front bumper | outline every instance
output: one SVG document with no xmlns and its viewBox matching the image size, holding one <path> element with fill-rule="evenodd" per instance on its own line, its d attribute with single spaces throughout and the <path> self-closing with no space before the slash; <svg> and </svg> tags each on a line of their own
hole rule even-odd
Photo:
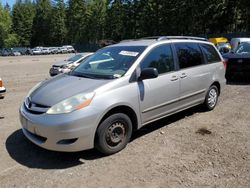
<svg viewBox="0 0 250 188">
<path fill-rule="evenodd" d="M 5 97 L 6 89 L 4 87 L 0 87 L 0 99 L 3 99 Z"/>
<path fill-rule="evenodd" d="M 60 74 L 61 73 L 59 69 L 60 68 L 54 68 L 52 67 L 49 72 L 50 74 L 50 76 L 54 76 Z"/>
<path fill-rule="evenodd" d="M 22 129 L 24 134 L 30 141 L 39 146 L 46 149 L 57 151 L 72 152 L 76 151 L 80 151 L 93 148 L 94 144 L 95 132 L 98 125 L 98 118 L 100 114 L 97 109 L 89 107 L 81 110 L 66 114 L 54 115 L 44 114 L 38 115 L 29 113 L 23 104 L 20 109 L 20 120 L 22 125 Z"/>
</svg>

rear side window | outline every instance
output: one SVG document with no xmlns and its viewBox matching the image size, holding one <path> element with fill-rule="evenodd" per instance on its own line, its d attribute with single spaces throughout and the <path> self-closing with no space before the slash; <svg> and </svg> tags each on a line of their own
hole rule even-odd
<svg viewBox="0 0 250 188">
<path fill-rule="evenodd" d="M 155 68 L 157 69 L 159 74 L 160 74 L 172 71 L 174 70 L 174 63 L 172 51 L 170 45 L 163 45 L 156 47 L 152 50 L 149 53 L 143 61 L 140 66 L 141 66 L 141 69 L 150 68 Z"/>
<path fill-rule="evenodd" d="M 200 45 L 202 49 L 204 54 L 205 54 L 206 59 L 208 63 L 212 63 L 221 61 L 220 57 L 218 53 L 214 48 L 212 45 L 204 44 L 202 44 Z"/>
<path fill-rule="evenodd" d="M 179 65 L 180 69 L 187 68 L 195 66 L 202 65 L 203 63 L 203 59 L 200 47 L 196 44 L 192 43 L 176 43 L 175 46 L 179 62 Z"/>
</svg>

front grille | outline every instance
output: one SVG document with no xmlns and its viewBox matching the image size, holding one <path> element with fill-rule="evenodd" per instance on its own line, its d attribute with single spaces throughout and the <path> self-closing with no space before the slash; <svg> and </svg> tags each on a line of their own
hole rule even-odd
<svg viewBox="0 0 250 188">
<path fill-rule="evenodd" d="M 32 102 L 30 97 L 28 97 L 25 101 L 24 106 L 26 110 L 30 113 L 38 115 L 41 114 L 48 112 L 46 111 L 51 107 L 49 106 L 48 106 Z"/>
</svg>

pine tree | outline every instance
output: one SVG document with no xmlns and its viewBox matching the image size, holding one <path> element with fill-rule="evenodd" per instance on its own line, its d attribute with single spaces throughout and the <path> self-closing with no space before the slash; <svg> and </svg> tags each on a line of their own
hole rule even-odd
<svg viewBox="0 0 250 188">
<path fill-rule="evenodd" d="M 67 32 L 65 23 L 66 17 L 64 1 L 62 0 L 56 0 L 55 3 L 55 4 L 52 10 L 52 13 L 50 25 L 50 41 L 51 45 L 56 45 L 60 46 L 60 45 L 64 44 Z"/>
<path fill-rule="evenodd" d="M 0 2 L 0 48 L 1 48 L 5 47 L 5 43 L 6 39 L 8 39 L 11 28 L 11 18 L 8 10 L 4 9 L 1 4 Z"/>
<path fill-rule="evenodd" d="M 51 13 L 52 7 L 50 1 L 51 0 L 37 0 L 36 5 L 36 11 L 33 23 L 33 29 L 32 41 L 31 41 L 33 46 L 41 45 L 42 46 L 46 45 L 45 46 L 50 44 L 50 29 Z"/>
<path fill-rule="evenodd" d="M 30 0 L 26 0 L 25 2 L 17 1 L 15 5 L 13 6 L 12 15 L 12 23 L 13 21 L 12 30 L 18 35 L 20 46 L 30 46 L 30 43 L 32 35 L 32 31 L 33 21 L 35 14 L 35 9 L 33 5 Z"/>
<path fill-rule="evenodd" d="M 82 43 L 86 42 L 87 38 L 85 31 L 86 31 L 86 8 L 85 1 L 83 0 L 70 0 L 68 1 L 67 14 L 67 29 L 68 43 L 73 44 L 78 43 Z"/>
</svg>

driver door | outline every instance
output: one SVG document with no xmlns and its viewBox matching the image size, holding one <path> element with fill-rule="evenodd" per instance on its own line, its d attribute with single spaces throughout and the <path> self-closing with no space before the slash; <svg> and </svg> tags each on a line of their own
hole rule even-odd
<svg viewBox="0 0 250 188">
<path fill-rule="evenodd" d="M 166 44 L 155 47 L 148 54 L 142 61 L 140 65 L 140 70 L 152 67 L 157 69 L 159 74 L 157 78 L 138 81 L 138 86 L 140 94 L 140 105 L 142 124 L 146 124 L 151 122 L 164 116 L 178 109 L 179 96 L 180 86 L 180 82 L 177 74 L 175 70 L 176 69 L 175 62 L 173 57 L 172 48 L 170 44 Z"/>
</svg>

